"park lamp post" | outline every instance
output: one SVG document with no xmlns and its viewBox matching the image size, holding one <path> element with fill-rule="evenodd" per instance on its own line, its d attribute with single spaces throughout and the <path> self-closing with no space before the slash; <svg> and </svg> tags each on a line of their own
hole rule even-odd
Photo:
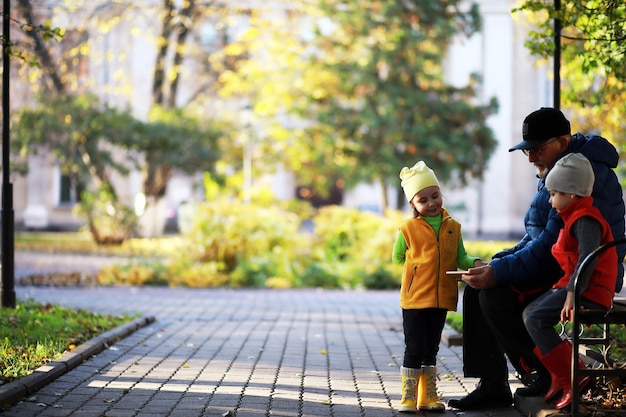
<svg viewBox="0 0 626 417">
<path fill-rule="evenodd" d="M 2 86 L 2 181 L 1 233 L 1 275 L 2 279 L 1 302 L 2 307 L 16 308 L 16 295 L 14 285 L 14 221 L 12 184 L 10 182 L 10 147 L 9 126 L 10 122 L 9 103 L 9 76 L 10 62 L 9 58 L 10 38 L 10 0 L 3 0 L 3 32 L 2 55 L 3 63 Z"/>
<path fill-rule="evenodd" d="M 555 43 L 553 69 L 554 74 L 553 89 L 553 98 L 554 108 L 560 109 L 560 81 L 561 83 L 560 74 L 561 52 L 561 34 L 562 24 L 558 16 L 556 16 L 554 20 L 554 45 Z M 555 0 L 554 5 L 557 15 L 560 11 L 561 7 L 561 0 Z"/>
</svg>

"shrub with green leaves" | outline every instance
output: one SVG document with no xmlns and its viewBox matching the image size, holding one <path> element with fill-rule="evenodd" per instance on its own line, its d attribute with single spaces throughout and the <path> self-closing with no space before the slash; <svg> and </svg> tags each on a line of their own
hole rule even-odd
<svg viewBox="0 0 626 417">
<path fill-rule="evenodd" d="M 301 239 L 299 233 L 300 219 L 294 214 L 274 206 L 264 207 L 253 204 L 246 204 L 236 199 L 218 198 L 212 201 L 197 204 L 193 213 L 191 225 L 184 236 L 188 248 L 183 256 L 190 258 L 193 262 L 217 262 L 224 267 L 221 272 L 229 275 L 229 283 L 235 286 L 264 286 L 267 279 L 279 277 L 291 281 L 295 278 L 291 264 L 303 250 L 307 251 L 303 244 L 307 239 Z"/>
<path fill-rule="evenodd" d="M 90 190 L 84 191 L 81 195 L 81 202 L 74 207 L 75 214 L 86 219 L 89 230 L 94 240 L 98 244 L 114 244 L 119 245 L 132 234 L 137 224 L 138 220 L 136 215 L 130 207 L 119 201 L 111 186 L 107 184 L 102 186 L 96 190 Z"/>
<path fill-rule="evenodd" d="M 307 287 L 338 288 L 399 289 L 402 267 L 391 263 L 391 254 L 400 224 L 410 216 L 408 212 L 388 211 L 384 215 L 338 206 L 327 206 L 307 215 L 313 222 L 313 232 L 300 229 L 301 217 L 286 209 L 287 205 L 262 201 L 246 204 L 235 198 L 220 197 L 216 195 L 209 201 L 187 206 L 185 226 L 180 236 L 163 239 L 131 239 L 123 243 L 123 253 L 146 255 L 147 259 L 127 265 L 117 265 L 104 268 L 97 276 L 99 285 L 163 285 L 193 287 L 259 287 L 282 288 Z M 513 246 L 514 242 L 465 240 L 467 252 L 488 261 L 495 252 Z M 73 247 L 70 243 L 64 242 L 62 248 Z M 79 242 L 81 248 L 87 247 Z"/>
<path fill-rule="evenodd" d="M 162 286 L 168 285 L 168 281 L 165 272 L 165 268 L 163 264 L 154 262 L 152 263 L 142 263 L 122 265 L 110 265 L 101 269 L 97 275 L 97 280 L 100 285 L 120 285 L 141 286 L 145 285 Z"/>
<path fill-rule="evenodd" d="M 313 256 L 315 261 L 334 265 L 332 269 L 339 275 L 338 285 L 345 287 L 386 288 L 395 287 L 401 274 L 401 270 L 390 265 L 393 245 L 398 232 L 398 228 L 404 217 L 402 213 L 395 211 L 390 211 L 384 215 L 340 206 L 329 206 L 320 209 L 318 214 L 313 219 L 315 230 Z M 393 276 L 395 272 L 398 276 L 397 281 Z M 380 279 L 385 282 L 376 282 Z M 303 279 L 305 285 L 307 280 Z"/>
<path fill-rule="evenodd" d="M 513 247 L 518 242 L 508 241 L 504 241 L 490 240 L 482 241 L 468 240 L 464 239 L 464 245 L 468 254 L 479 257 L 486 262 L 490 261 L 494 254 L 506 249 Z"/>
</svg>

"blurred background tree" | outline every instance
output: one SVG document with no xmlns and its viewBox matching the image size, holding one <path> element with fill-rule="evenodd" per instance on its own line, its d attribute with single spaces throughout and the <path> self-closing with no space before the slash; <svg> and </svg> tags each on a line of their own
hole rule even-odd
<svg viewBox="0 0 626 417">
<path fill-rule="evenodd" d="M 32 93 L 38 95 L 40 104 L 37 108 L 16 112 L 16 145 L 23 159 L 30 153 L 35 154 L 39 146 L 58 156 L 62 173 L 70 175 L 73 183 L 81 185 L 82 192 L 89 192 L 90 179 L 96 179 L 95 190 L 102 190 L 102 175 L 93 175 L 112 171 L 127 176 L 131 167 L 142 171 L 144 175 L 143 188 L 144 204 L 139 211 L 144 212 L 164 196 L 173 171 L 177 169 L 186 173 L 201 171 L 213 172 L 220 153 L 218 142 L 222 137 L 227 126 L 220 121 L 202 120 L 197 108 L 188 105 L 184 110 L 178 107 L 178 87 L 183 70 L 182 61 L 186 51 L 186 42 L 189 31 L 199 19 L 217 11 L 208 2 L 198 9 L 192 0 L 181 5 L 174 1 L 165 1 L 162 10 L 157 6 L 145 3 L 98 1 L 78 6 L 72 3 L 59 3 L 55 5 L 75 19 L 58 43 L 44 42 L 53 32 L 36 29 L 46 26 L 40 22 L 42 16 L 29 0 L 19 0 L 17 8 L 24 33 L 18 46 L 22 54 L 37 64 L 19 68 L 20 75 L 35 81 Z M 138 19 L 146 13 L 162 17 L 161 33 L 155 41 L 159 47 L 153 67 L 152 102 L 143 123 L 135 119 L 129 109 L 124 113 L 125 123 L 100 123 L 98 118 L 117 116 L 111 103 L 90 96 L 83 77 L 95 40 L 89 30 L 97 26 L 103 35 L 122 19 Z M 118 196 L 113 183 L 107 180 L 106 195 L 118 205 Z M 193 92 L 195 97 L 213 87 L 213 82 L 197 83 L 198 90 Z M 110 153 L 113 148 L 121 150 L 125 160 L 114 163 Z M 43 117 L 37 125 L 41 129 L 30 129 L 28 124 L 38 117 Z M 91 218 L 89 211 L 83 208 L 82 213 Z M 107 140 L 111 147 L 100 145 Z M 206 61 L 205 55 L 195 60 Z M 83 147 L 77 154 L 77 146 Z M 67 131 L 51 129 L 58 127 Z"/>
<path fill-rule="evenodd" d="M 477 5 L 455 0 L 432 2 L 420 0 L 403 1 L 325 0 L 285 2 L 286 18 L 275 19 L 271 9 L 262 5 L 227 5 L 213 0 L 208 2 L 167 0 L 160 3 L 98 0 L 91 2 L 57 2 L 52 13 L 72 17 L 61 43 L 44 45 L 36 31 L 23 38 L 24 47 L 50 66 L 21 69 L 21 75 L 35 81 L 36 93 L 79 96 L 90 91 L 87 66 L 108 68 L 108 60 L 125 60 L 124 51 L 96 50 L 107 46 L 107 35 L 124 22 L 130 33 L 116 36 L 146 37 L 154 48 L 154 60 L 143 67 L 151 85 L 150 94 L 137 104 L 133 85 L 105 86 L 100 103 L 120 108 L 127 106 L 132 115 L 147 124 L 134 132 L 130 155 L 142 170 L 145 211 L 164 197 L 171 174 L 177 169 L 188 173 L 196 169 L 211 172 L 218 182 L 242 169 L 248 143 L 252 145 L 255 175 L 263 175 L 284 168 L 295 174 L 300 197 L 313 201 L 341 203 L 343 192 L 363 182 L 382 186 L 381 209 L 404 207 L 405 202 L 400 191 L 396 202 L 388 202 L 389 191 L 399 188 L 398 173 L 403 166 L 410 166 L 422 158 L 436 171 L 440 179 L 463 186 L 471 179 L 480 179 L 496 143 L 485 120 L 498 109 L 494 99 L 476 97 L 481 78 L 476 75 L 469 78 L 463 87 L 446 84 L 443 68 L 448 46 L 454 39 L 470 37 L 481 29 Z M 18 14 L 29 26 L 37 27 L 45 15 L 34 13 L 31 0 L 19 0 Z M 250 117 L 236 117 L 245 107 L 251 110 Z M 118 70 L 109 78 L 123 78 L 127 75 Z M 42 141 L 33 138 L 33 146 Z"/>
<path fill-rule="evenodd" d="M 341 1 L 321 0 L 302 3 L 299 14 L 306 17 L 300 30 L 293 30 L 297 19 L 277 27 L 258 16 L 244 40 L 244 49 L 251 50 L 250 60 L 241 62 L 236 71 L 228 72 L 222 93 L 251 96 L 255 113 L 282 122 L 270 124 L 268 130 L 281 140 L 282 162 L 297 174 L 299 182 L 309 193 L 327 195 L 331 190 L 349 188 L 362 182 L 382 184 L 382 209 L 404 205 L 401 191 L 397 202 L 392 205 L 387 202 L 389 187 L 398 187 L 398 173 L 403 166 L 411 166 L 420 159 L 425 160 L 443 180 L 455 179 L 462 185 L 470 178 L 480 178 L 496 143 L 485 119 L 497 110 L 495 99 L 479 105 L 476 94 L 479 77 L 473 77 L 464 88 L 447 85 L 443 78 L 443 64 L 448 46 L 455 36 L 470 36 L 481 28 L 477 5 L 463 11 L 460 1 L 374 1 L 357 0 Z M 255 62 L 252 58 L 261 54 L 272 57 L 270 61 Z"/>
<path fill-rule="evenodd" d="M 544 60 L 552 60 L 555 52 L 554 33 L 554 19 L 559 19 L 562 27 L 561 36 L 561 108 L 572 110 L 572 119 L 577 128 L 584 133 L 597 133 L 605 137 L 621 148 L 622 156 L 626 151 L 624 134 L 626 124 L 626 2 L 610 0 L 575 0 L 561 1 L 558 9 L 554 6 L 558 3 L 532 0 L 523 2 L 515 11 L 524 13 L 533 27 L 529 32 L 529 38 L 525 44 L 532 54 Z"/>
<path fill-rule="evenodd" d="M 12 146 L 22 158 L 13 160 L 14 168 L 25 171 L 28 160 L 27 156 L 41 153 L 54 155 L 58 163 L 61 173 L 71 185 L 68 189 L 79 194 L 77 210 L 86 220 L 95 241 L 99 243 L 120 243 L 132 234 L 136 221 L 136 216 L 119 197 L 111 180 L 116 174 L 127 175 L 136 161 L 128 157 L 127 150 L 132 148 L 133 142 L 137 140 L 139 122 L 128 113 L 100 104 L 97 97 L 90 95 L 75 96 L 59 94 L 40 99 L 39 105 L 22 109 L 17 115 L 13 131 Z M 100 201 L 102 209 L 93 202 Z"/>
</svg>

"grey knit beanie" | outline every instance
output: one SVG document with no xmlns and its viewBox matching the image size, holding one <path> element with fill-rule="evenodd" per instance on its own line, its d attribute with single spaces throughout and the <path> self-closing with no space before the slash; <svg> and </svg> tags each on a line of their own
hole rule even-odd
<svg viewBox="0 0 626 417">
<path fill-rule="evenodd" d="M 585 156 L 579 153 L 570 153 L 558 160 L 555 165 L 549 172 L 546 179 L 546 187 L 550 190 L 581 196 L 590 196 L 592 193 L 595 177 L 591 164 Z"/>
</svg>

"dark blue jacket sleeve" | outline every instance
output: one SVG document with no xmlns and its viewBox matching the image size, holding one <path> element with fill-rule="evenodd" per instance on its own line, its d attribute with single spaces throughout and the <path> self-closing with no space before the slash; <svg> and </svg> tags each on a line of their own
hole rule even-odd
<svg viewBox="0 0 626 417">
<path fill-rule="evenodd" d="M 549 286 L 562 275 L 561 269 L 551 253 L 551 249 L 556 240 L 563 225 L 563 221 L 556 211 L 549 205 L 549 195 L 541 180 L 539 190 L 535 196 L 526 215 L 525 221 L 527 234 L 524 239 L 514 247 L 515 251 L 504 256 L 492 260 L 491 264 L 493 269 L 496 282 L 499 285 L 514 284 L 519 290 L 525 290 Z"/>
</svg>

